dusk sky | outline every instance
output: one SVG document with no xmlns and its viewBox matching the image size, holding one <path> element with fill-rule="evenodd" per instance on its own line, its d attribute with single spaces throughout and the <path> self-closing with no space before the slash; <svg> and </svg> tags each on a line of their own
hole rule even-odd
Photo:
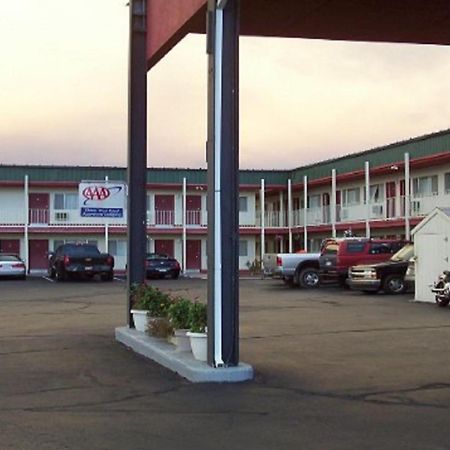
<svg viewBox="0 0 450 450">
<path fill-rule="evenodd" d="M 450 127 L 450 47 L 334 42 L 314 40 L 259 38 L 240 38 L 240 147 L 242 168 L 289 168 L 418 136 Z M 2 60 L 0 75 L 0 164 L 126 165 L 127 137 L 128 9 L 125 0 L 0 0 L 0 41 Z M 204 36 L 189 35 L 149 73 L 148 166 L 205 168 L 206 112 L 206 60 Z"/>
</svg>

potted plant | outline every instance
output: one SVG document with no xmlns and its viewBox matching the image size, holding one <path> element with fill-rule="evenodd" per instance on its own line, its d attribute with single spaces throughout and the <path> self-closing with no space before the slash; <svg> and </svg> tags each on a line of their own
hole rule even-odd
<svg viewBox="0 0 450 450">
<path fill-rule="evenodd" d="M 174 342 L 179 351 L 190 351 L 191 349 L 189 336 L 187 336 L 190 326 L 190 318 L 191 300 L 183 297 L 175 297 L 168 309 L 168 319 L 174 329 Z"/>
<path fill-rule="evenodd" d="M 191 348 L 195 359 L 207 362 L 207 306 L 204 304 L 199 302 L 195 302 L 191 304 L 189 312 L 190 331 L 186 334 L 190 337 Z"/>
<path fill-rule="evenodd" d="M 136 330 L 144 332 L 148 329 L 149 320 L 156 318 L 167 317 L 167 311 L 172 299 L 169 295 L 150 285 L 142 284 L 133 287 L 131 295 L 131 301 L 132 307 L 131 311 Z"/>
</svg>

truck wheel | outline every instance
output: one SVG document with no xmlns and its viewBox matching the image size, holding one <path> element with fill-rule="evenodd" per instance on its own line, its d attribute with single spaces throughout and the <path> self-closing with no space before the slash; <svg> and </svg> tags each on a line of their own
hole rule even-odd
<svg viewBox="0 0 450 450">
<path fill-rule="evenodd" d="M 112 270 L 111 272 L 110 272 L 106 274 L 101 275 L 101 280 L 104 281 L 113 281 L 114 275 Z"/>
<path fill-rule="evenodd" d="M 56 275 L 55 270 L 53 267 L 49 267 L 48 272 L 48 277 L 52 279 L 54 279 Z"/>
<path fill-rule="evenodd" d="M 69 278 L 68 277 L 64 269 L 57 269 L 56 272 L 56 279 L 59 283 L 61 281 L 65 281 Z"/>
<path fill-rule="evenodd" d="M 406 286 L 404 280 L 404 278 L 400 275 L 388 275 L 384 280 L 383 285 L 383 289 L 385 293 L 390 294 L 401 294 L 405 292 L 406 290 Z"/>
<path fill-rule="evenodd" d="M 303 269 L 299 272 L 297 277 L 298 285 L 304 288 L 314 288 L 318 287 L 320 282 L 319 271 L 318 269 L 312 267 L 308 267 Z"/>
</svg>

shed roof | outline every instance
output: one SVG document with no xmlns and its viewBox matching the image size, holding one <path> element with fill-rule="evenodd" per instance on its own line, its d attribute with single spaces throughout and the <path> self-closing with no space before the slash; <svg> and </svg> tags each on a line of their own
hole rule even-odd
<svg viewBox="0 0 450 450">
<path fill-rule="evenodd" d="M 411 231 L 411 234 L 414 235 L 416 234 L 423 228 L 432 220 L 437 216 L 441 217 L 442 218 L 446 221 L 448 221 L 450 227 L 450 207 L 443 208 L 441 207 L 436 207 Z"/>
</svg>

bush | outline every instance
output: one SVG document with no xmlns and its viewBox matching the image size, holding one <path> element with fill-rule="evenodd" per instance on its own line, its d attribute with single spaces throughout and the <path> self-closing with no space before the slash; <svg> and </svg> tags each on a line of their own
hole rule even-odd
<svg viewBox="0 0 450 450">
<path fill-rule="evenodd" d="M 168 309 L 168 318 L 170 322 L 175 329 L 186 329 L 190 328 L 190 316 L 189 316 L 192 303 L 189 299 L 181 297 L 175 297 L 172 302 Z"/>
<path fill-rule="evenodd" d="M 166 317 L 169 306 L 172 302 L 172 298 L 169 295 L 150 285 L 142 284 L 133 288 L 131 295 L 131 303 L 133 309 L 144 310 L 148 311 L 148 315 L 154 317 Z"/>
<path fill-rule="evenodd" d="M 193 302 L 190 307 L 189 314 L 190 332 L 203 333 L 206 331 L 207 323 L 207 305 L 197 302 Z"/>
</svg>

